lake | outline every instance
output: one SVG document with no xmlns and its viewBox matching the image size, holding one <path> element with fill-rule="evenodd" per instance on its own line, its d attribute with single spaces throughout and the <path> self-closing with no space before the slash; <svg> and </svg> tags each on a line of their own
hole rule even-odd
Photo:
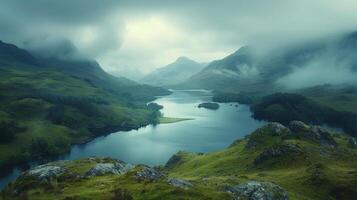
<svg viewBox="0 0 357 200">
<path fill-rule="evenodd" d="M 161 111 L 165 117 L 186 118 L 193 118 L 193 120 L 184 121 L 168 124 L 161 124 L 154 126 L 150 125 L 139 129 L 125 132 L 118 132 L 99 137 L 88 143 L 80 145 L 73 146 L 69 154 L 62 157 L 61 159 L 72 160 L 90 156 L 104 156 L 116 158 L 129 163 L 137 164 L 158 165 L 165 164 L 168 159 L 175 153 L 179 151 L 204 152 L 210 152 L 222 149 L 227 147 L 235 140 L 243 137 L 264 124 L 265 122 L 255 120 L 251 117 L 251 113 L 248 106 L 235 104 L 220 104 L 219 110 L 210 110 L 197 107 L 199 103 L 211 101 L 212 96 L 211 92 L 203 90 L 175 90 L 171 95 L 158 98 L 155 102 L 165 107 Z M 7 176 L 0 179 L 0 188 L 2 188 L 10 181 L 15 179 L 19 174 L 21 170 L 15 169 L 12 173 Z"/>
</svg>

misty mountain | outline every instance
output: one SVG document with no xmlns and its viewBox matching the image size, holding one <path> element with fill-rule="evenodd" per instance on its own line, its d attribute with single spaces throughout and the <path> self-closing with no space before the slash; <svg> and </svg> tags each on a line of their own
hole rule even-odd
<svg viewBox="0 0 357 200">
<path fill-rule="evenodd" d="M 154 96 L 167 93 L 166 91 L 160 88 L 148 86 L 149 85 L 140 84 L 124 77 L 117 76 L 113 76 L 105 72 L 98 63 L 94 60 L 79 56 L 80 54 L 76 48 L 71 44 L 66 41 L 53 46 L 57 50 L 48 50 L 47 53 L 42 54 L 41 51 L 29 52 L 14 45 L 0 42 L 0 68 L 4 68 L 9 66 L 22 70 L 29 70 L 33 69 L 38 70 L 48 70 L 63 73 L 75 78 L 83 80 L 94 86 L 118 95 L 118 98 L 128 97 L 128 94 L 135 99 L 150 99 Z M 60 52 L 57 54 L 54 52 Z"/>
<path fill-rule="evenodd" d="M 186 57 L 179 57 L 176 61 L 168 65 L 158 69 L 144 77 L 142 80 L 142 82 L 153 85 L 160 86 L 169 86 L 178 84 L 184 82 L 190 77 L 200 71 L 204 66 L 204 64 L 200 63 L 198 63 Z"/>
<path fill-rule="evenodd" d="M 213 61 L 201 71 L 188 79 L 187 83 L 179 85 L 182 88 L 201 88 L 225 91 L 268 91 L 287 90 L 326 84 L 357 84 L 356 76 L 357 72 L 357 60 L 355 55 L 357 54 L 357 31 L 340 37 L 326 38 L 288 46 L 272 48 L 270 51 L 262 53 L 257 50 L 259 47 L 244 46 L 232 54 L 220 60 Z"/>
</svg>

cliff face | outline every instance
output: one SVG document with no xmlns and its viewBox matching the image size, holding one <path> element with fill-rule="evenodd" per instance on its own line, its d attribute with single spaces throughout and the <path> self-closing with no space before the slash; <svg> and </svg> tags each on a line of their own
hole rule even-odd
<svg viewBox="0 0 357 200">
<path fill-rule="evenodd" d="M 143 165 L 133 165 L 109 158 L 87 158 L 75 161 L 61 161 L 39 166 L 24 173 L 14 182 L 10 184 L 3 190 L 2 195 L 3 199 L 119 199 L 123 200 L 136 199 L 259 199 L 267 200 L 272 199 L 280 200 L 291 199 L 353 199 L 357 194 L 357 150 L 351 141 L 354 140 L 344 135 L 337 135 L 316 126 L 309 126 L 301 122 L 295 121 L 286 126 L 276 123 L 271 123 L 258 129 L 244 139 L 235 141 L 230 147 L 221 151 L 206 154 L 198 153 L 179 152 L 172 157 L 165 166 L 151 167 Z"/>
</svg>

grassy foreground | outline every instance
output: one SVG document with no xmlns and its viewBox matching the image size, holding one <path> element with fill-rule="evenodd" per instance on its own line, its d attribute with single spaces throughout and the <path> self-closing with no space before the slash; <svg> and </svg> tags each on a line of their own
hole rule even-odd
<svg viewBox="0 0 357 200">
<path fill-rule="evenodd" d="M 321 138 L 315 138 L 309 127 L 304 125 L 288 129 L 278 124 L 271 123 L 257 130 L 245 139 L 237 140 L 229 147 L 221 151 L 204 154 L 181 152 L 176 154 L 163 166 L 151 168 L 157 174 L 163 173 L 155 176 L 146 171 L 146 175 L 138 178 L 138 173 L 147 167 L 142 165 L 134 166 L 125 173 L 115 174 L 110 173 L 92 176 L 87 176 L 89 171 L 99 163 L 112 163 L 118 161 L 108 158 L 92 158 L 56 163 L 52 165 L 66 168 L 63 173 L 45 180 L 39 180 L 28 172 L 24 174 L 16 181 L 3 190 L 2 195 L 3 199 L 87 199 L 119 199 L 123 200 L 138 199 L 152 200 L 157 199 L 213 199 L 232 199 L 231 194 L 227 192 L 228 188 L 251 180 L 269 182 L 273 183 L 283 188 L 291 200 L 300 200 L 339 199 L 352 200 L 357 196 L 357 150 L 348 145 L 349 136 L 335 135 L 321 131 Z M 191 183 L 185 187 L 178 187 L 169 183 L 169 177 L 187 181 Z"/>
</svg>

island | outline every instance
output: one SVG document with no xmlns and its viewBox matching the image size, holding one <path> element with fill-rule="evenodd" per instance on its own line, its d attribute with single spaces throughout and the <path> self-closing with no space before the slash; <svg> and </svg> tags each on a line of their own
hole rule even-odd
<svg viewBox="0 0 357 200">
<path fill-rule="evenodd" d="M 193 120 L 193 118 L 181 118 L 165 117 L 160 117 L 159 119 L 159 123 L 162 124 L 175 123 L 189 120 Z"/>
<path fill-rule="evenodd" d="M 198 108 L 204 108 L 212 110 L 216 110 L 219 109 L 219 104 L 217 103 L 207 102 L 209 103 L 202 103 L 198 105 Z"/>
</svg>

